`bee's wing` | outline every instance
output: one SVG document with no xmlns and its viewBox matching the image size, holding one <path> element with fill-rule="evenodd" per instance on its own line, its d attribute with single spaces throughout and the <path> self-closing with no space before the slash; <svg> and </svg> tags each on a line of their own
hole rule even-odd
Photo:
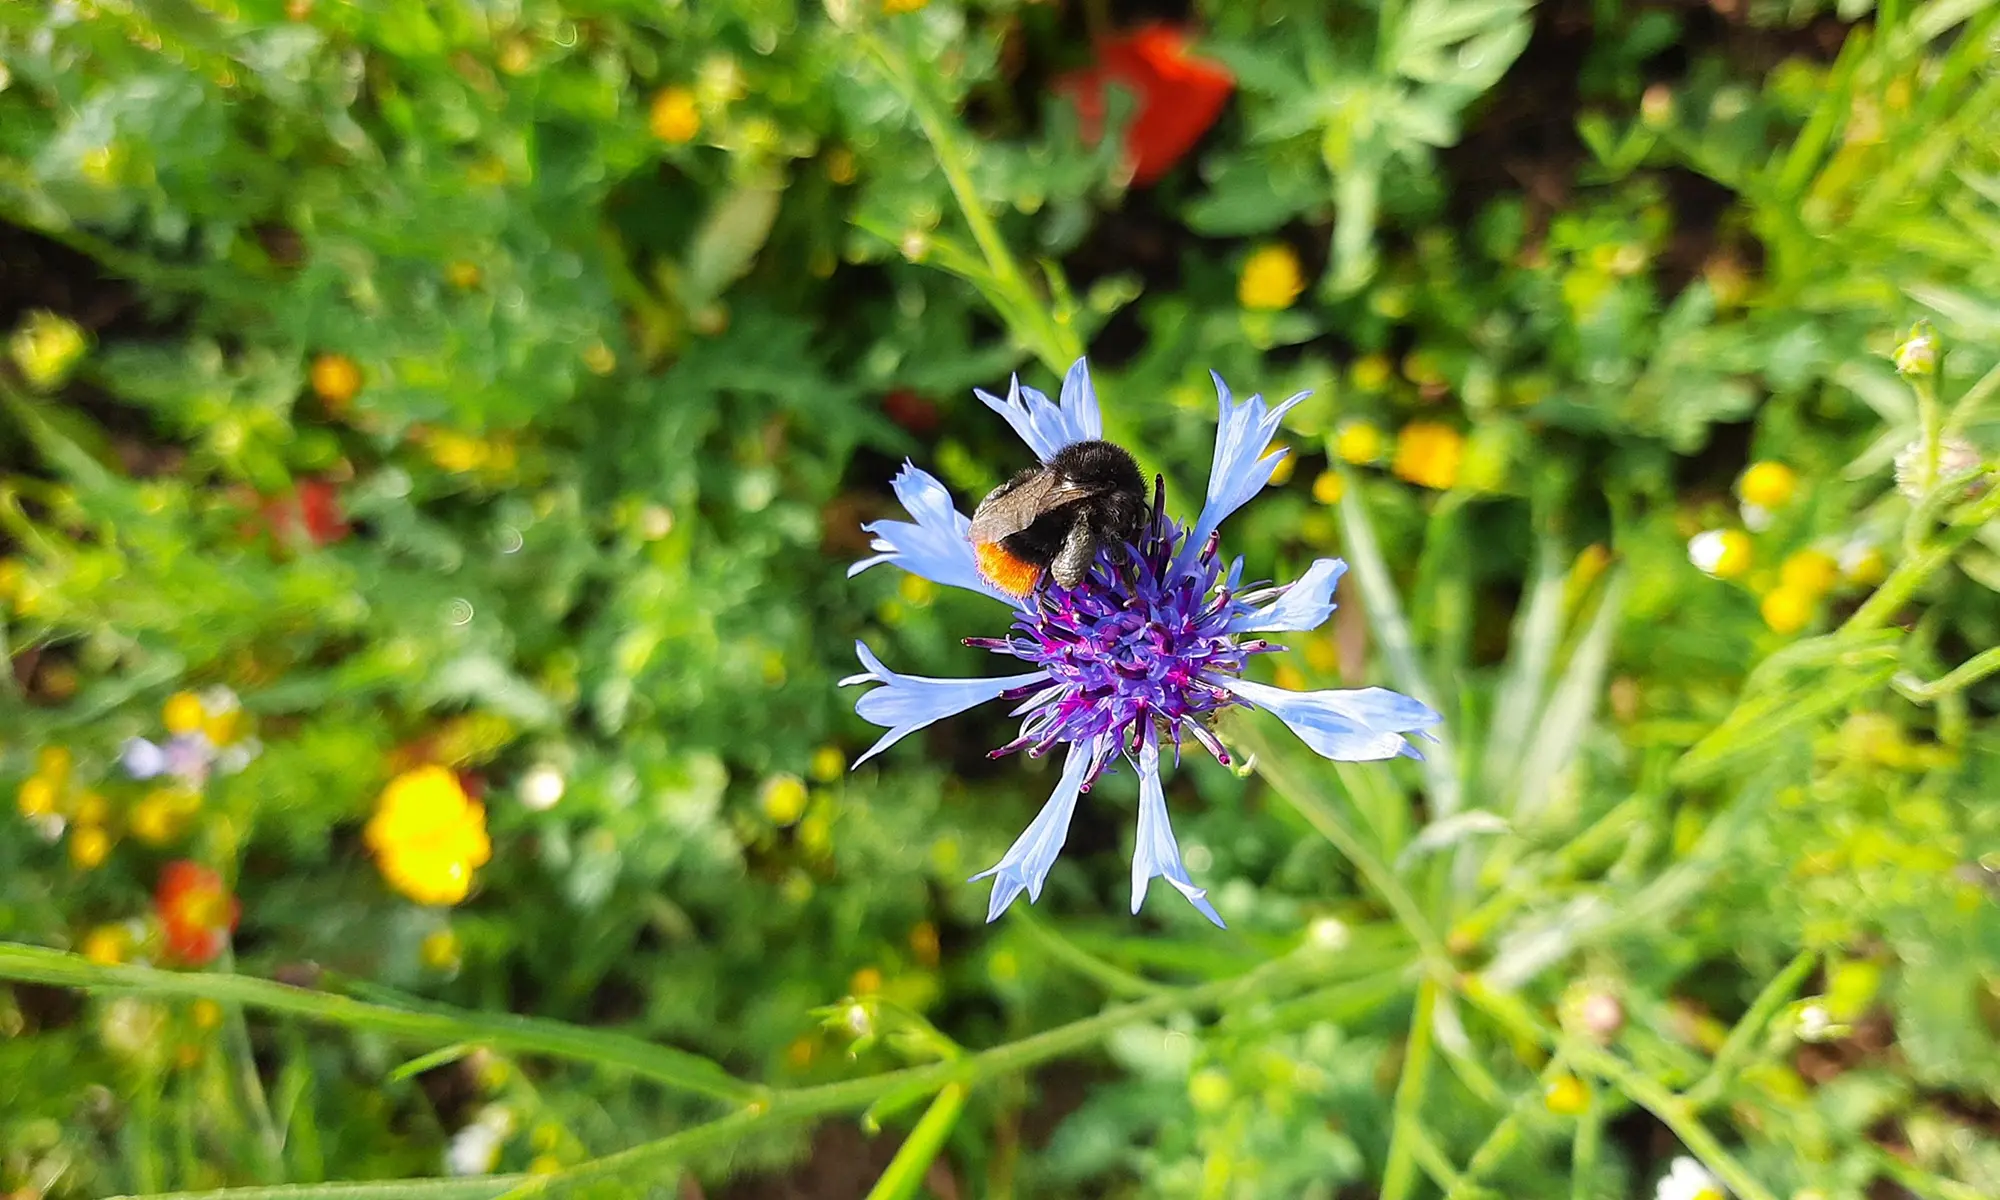
<svg viewBox="0 0 2000 1200">
<path fill-rule="evenodd" d="M 1108 485 L 1082 483 L 1050 470 L 1040 470 L 1003 485 L 987 496 L 976 509 L 971 521 L 969 534 L 975 543 L 993 543 L 1027 528 L 1048 512 L 1108 490 Z"/>
</svg>

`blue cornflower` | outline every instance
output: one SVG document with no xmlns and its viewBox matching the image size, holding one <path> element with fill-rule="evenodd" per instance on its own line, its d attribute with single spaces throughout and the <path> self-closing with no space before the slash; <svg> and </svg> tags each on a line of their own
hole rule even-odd
<svg viewBox="0 0 2000 1200">
<path fill-rule="evenodd" d="M 1214 713 L 1236 704 L 1270 710 L 1320 755 L 1345 762 L 1419 756 L 1407 739 L 1441 720 L 1420 701 L 1380 688 L 1294 692 L 1240 678 L 1250 656 L 1282 649 L 1255 634 L 1314 630 L 1329 618 L 1344 562 L 1319 559 L 1294 584 L 1244 586 L 1240 557 L 1225 566 L 1218 553 L 1220 523 L 1266 485 L 1286 452 L 1266 453 L 1281 419 L 1306 393 L 1269 408 L 1259 395 L 1237 403 L 1219 375 L 1212 375 L 1219 394 L 1219 421 L 1205 503 L 1191 527 L 1166 516 L 1163 488 L 1157 484 L 1149 520 L 1121 562 L 1102 550 L 1087 577 L 1073 590 L 1053 585 L 1017 598 L 997 588 L 980 575 L 965 518 L 938 480 L 907 462 L 892 485 L 914 522 L 882 521 L 866 525 L 878 554 L 851 567 L 849 575 L 887 561 L 926 579 L 987 594 L 1015 608 L 1012 630 L 1005 638 L 967 638 L 966 642 L 1022 661 L 1028 672 L 986 679 L 947 680 L 897 674 L 857 642 L 863 672 L 841 682 L 881 684 L 858 697 L 857 713 L 888 731 L 855 765 L 918 729 L 992 699 L 1016 701 L 1021 733 L 993 756 L 1024 750 L 1035 757 L 1062 745 L 1067 755 L 1056 791 L 998 864 L 972 878 L 994 878 L 987 920 L 996 919 L 1023 890 L 1035 901 L 1061 848 L 1079 795 L 1122 754 L 1139 774 L 1140 796 L 1132 876 L 1132 912 L 1138 913 L 1151 880 L 1162 876 L 1218 927 L 1224 922 L 1186 872 L 1166 812 L 1160 765 L 1162 741 L 1170 740 L 1177 760 L 1185 736 L 1226 764 L 1232 760 L 1210 728 Z M 1045 461 L 1065 445 L 1102 436 L 1099 409 L 1085 362 L 1079 359 L 1066 376 L 1058 404 L 1013 379 L 1005 400 L 977 391 Z"/>
</svg>

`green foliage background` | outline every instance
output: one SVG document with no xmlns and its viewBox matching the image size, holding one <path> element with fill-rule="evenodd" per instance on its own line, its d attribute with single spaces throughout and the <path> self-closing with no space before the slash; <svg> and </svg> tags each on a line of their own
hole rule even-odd
<svg viewBox="0 0 2000 1200">
<path fill-rule="evenodd" d="M 461 1128 L 506 1114 L 492 1176 L 287 1195 L 739 1194 L 808 1153 L 816 1195 L 1640 1197 L 1685 1152 L 1743 1198 L 2000 1195 L 2000 696 L 1992 393 L 2000 384 L 2000 16 L 1987 1 L 1679 6 L 1456 0 L 1200 3 L 1201 47 L 1239 80 L 1223 120 L 1162 184 L 1128 192 L 1114 137 L 1092 146 L 1050 84 L 1114 18 L 1093 5 L 828 2 L 84 0 L 0 7 L 0 323 L 21 329 L 0 395 L 0 780 L 13 789 L 57 746 L 121 822 L 143 794 L 115 765 L 175 691 L 229 685 L 253 718 L 263 753 L 210 785 L 192 830 L 166 849 L 123 836 L 97 866 L 21 814 L 0 824 L 0 1188 L 52 1198 L 440 1175 Z M 1242 392 L 1315 392 L 1286 426 L 1301 466 L 1231 524 L 1230 547 L 1280 580 L 1329 553 L 1352 562 L 1338 624 L 1282 656 L 1296 683 L 1398 686 L 1446 712 L 1445 741 L 1422 767 L 1327 765 L 1252 720 L 1229 729 L 1254 771 L 1190 764 L 1170 790 L 1183 850 L 1232 926 L 1216 932 L 1169 896 L 1124 912 L 1130 795 L 1093 793 L 1039 904 L 984 925 L 985 887 L 964 882 L 1012 841 L 1052 782 L 1044 765 L 984 760 L 1001 722 L 962 717 L 847 775 L 873 735 L 837 689 L 859 637 L 914 674 L 977 673 L 990 603 L 846 570 L 904 455 L 941 474 L 967 506 L 1023 457 L 969 389 L 1054 379 L 1088 348 L 1112 431 L 1191 497 L 1210 450 L 1213 368 Z M 383 785 L 415 755 L 442 758 L 482 782 L 496 851 L 464 906 L 420 909 L 385 886 L 358 835 Z M 218 865 L 244 903 L 232 954 L 203 972 L 95 964 L 74 953 L 94 929 L 146 920 L 160 865 L 177 856 Z M 1440 493 L 1335 452 L 1343 428 L 1418 420 L 1464 433 L 1456 485 Z M 1746 526 L 1732 487 L 1752 460 L 1787 464 L 1796 494 L 1748 529 L 1748 573 L 1716 580 L 1689 564 L 1692 535 Z M 308 481 L 333 488 L 353 533 L 323 545 L 261 530 L 260 506 Z M 1796 630 L 1759 612 L 1800 550 L 1850 563 Z M 1305 294 L 1276 312 L 1238 302 L 1245 257 L 1276 243 L 1306 264 Z M 653 105 L 685 88 L 699 131 L 664 139 Z M 359 368 L 351 398 L 309 382 L 330 355 Z M 553 808 L 519 799 L 537 767 L 566 781 Z M 89 335 L 71 366 L 46 312 Z M 873 1140 L 807 1135 L 862 1113 Z"/>
</svg>

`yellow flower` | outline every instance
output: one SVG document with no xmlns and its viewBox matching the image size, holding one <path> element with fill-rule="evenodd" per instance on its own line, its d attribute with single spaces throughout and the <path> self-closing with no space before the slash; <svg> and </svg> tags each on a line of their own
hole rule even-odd
<svg viewBox="0 0 2000 1200">
<path fill-rule="evenodd" d="M 1274 669 L 1273 682 L 1279 687 L 1288 691 L 1301 691 L 1306 689 L 1307 683 L 1303 675 L 1296 666 L 1288 662 L 1280 662 Z"/>
<path fill-rule="evenodd" d="M 46 776 L 38 775 L 24 781 L 17 790 L 17 807 L 22 816 L 30 819 L 46 816 L 55 811 L 57 796 L 57 785 Z"/>
<path fill-rule="evenodd" d="M 37 774 L 46 777 L 53 783 L 59 784 L 67 778 L 73 766 L 73 755 L 67 747 L 60 745 L 50 745 L 41 748 L 37 755 Z"/>
<path fill-rule="evenodd" d="M 108 803 L 101 794 L 94 792 L 86 792 L 76 800 L 73 818 L 77 823 L 85 825 L 101 825 L 108 815 Z"/>
<path fill-rule="evenodd" d="M 456 904 L 468 894 L 474 870 L 489 860 L 491 851 L 483 806 L 467 797 L 456 776 L 444 767 L 433 765 L 410 770 L 392 780 L 380 797 L 376 811 L 364 830 L 364 841 L 375 854 L 383 877 L 393 888 L 421 904 Z"/>
<path fill-rule="evenodd" d="M 85 937 L 80 948 L 82 954 L 89 961 L 100 965 L 113 966 L 125 962 L 130 953 L 133 943 L 131 932 L 123 925 L 106 925 L 95 926 Z"/>
<path fill-rule="evenodd" d="M 192 1005 L 191 1014 L 193 1022 L 197 1029 L 204 1031 L 211 1031 L 219 1027 L 223 1014 L 221 1007 L 216 1001 L 206 998 L 199 998 Z"/>
<path fill-rule="evenodd" d="M 447 928 L 434 931 L 424 938 L 420 947 L 420 958 L 427 967 L 439 971 L 452 971 L 460 965 L 462 949 L 460 940 L 454 931 Z"/>
<path fill-rule="evenodd" d="M 129 827 L 134 837 L 145 844 L 157 847 L 173 842 L 184 833 L 190 818 L 199 810 L 201 799 L 199 793 L 183 788 L 165 787 L 151 791 L 135 805 L 129 817 Z"/>
<path fill-rule="evenodd" d="M 1384 440 L 1381 430 L 1369 421 L 1350 421 L 1341 426 L 1335 438 L 1335 452 L 1342 460 L 1355 465 L 1365 465 L 1377 461 L 1383 452 Z"/>
<path fill-rule="evenodd" d="M 1785 505 L 1797 493 L 1797 474 L 1787 465 L 1774 461 L 1760 461 L 1750 466 L 1741 477 L 1738 484 L 1739 494 L 1744 502 L 1768 510 L 1774 510 Z"/>
<path fill-rule="evenodd" d="M 885 14 L 894 15 L 919 11 L 927 6 L 928 0 L 882 0 L 882 10 Z"/>
<path fill-rule="evenodd" d="M 779 825 L 791 825 L 805 814 L 809 798 L 806 784 L 795 775 L 782 774 L 773 777 L 764 783 L 760 799 L 763 811 L 770 820 Z"/>
<path fill-rule="evenodd" d="M 850 992 L 857 996 L 871 995 L 880 991 L 883 983 L 883 973 L 877 968 L 870 966 L 856 970 L 850 981 Z"/>
<path fill-rule="evenodd" d="M 479 265 L 469 261 L 459 260 L 448 264 L 445 272 L 448 282 L 456 288 L 467 290 L 477 287 L 483 279 L 483 272 Z"/>
<path fill-rule="evenodd" d="M 1277 461 L 1269 481 L 1271 486 L 1282 486 L 1289 481 L 1296 467 L 1297 455 L 1289 452 L 1283 444 L 1277 444 L 1272 447 L 1264 457 L 1268 458 L 1281 453 L 1285 456 Z"/>
<path fill-rule="evenodd" d="M 87 349 L 86 334 L 72 321 L 47 310 L 35 310 L 28 315 L 10 339 L 10 354 L 28 385 L 36 391 L 50 391 L 64 382 Z"/>
<path fill-rule="evenodd" d="M 101 827 L 94 825 L 79 825 L 69 839 L 69 856 L 73 865 L 80 870 L 91 870 L 102 864 L 108 855 L 111 845 L 110 837 Z"/>
<path fill-rule="evenodd" d="M 824 783 L 839 780 L 846 770 L 845 755 L 839 747 L 832 745 L 823 745 L 814 751 L 809 768 L 809 773 L 814 780 Z"/>
<path fill-rule="evenodd" d="M 1842 551 L 1839 564 L 1843 575 L 1848 581 L 1865 587 L 1880 584 L 1888 575 L 1888 562 L 1880 548 L 1864 544 L 1856 544 Z"/>
<path fill-rule="evenodd" d="M 1264 245 L 1252 252 L 1243 265 L 1238 284 L 1238 300 L 1245 309 L 1272 311 L 1285 309 L 1295 301 L 1304 288 L 1303 274 L 1297 255 L 1290 247 L 1282 244 Z"/>
<path fill-rule="evenodd" d="M 362 388 L 362 378 L 360 368 L 352 359 L 340 354 L 322 354 L 315 357 L 310 368 L 310 385 L 317 397 L 331 410 L 337 413 L 345 409 Z"/>
<path fill-rule="evenodd" d="M 183 691 L 173 695 L 165 702 L 162 712 L 162 721 L 169 733 L 178 736 L 194 733 L 202 727 L 206 714 L 198 696 L 191 692 Z"/>
<path fill-rule="evenodd" d="M 1831 556 L 1821 551 L 1809 549 L 1797 552 L 1786 559 L 1780 566 L 1780 585 L 1813 596 L 1823 595 L 1835 585 L 1839 576 L 1838 564 Z"/>
<path fill-rule="evenodd" d="M 1438 490 L 1447 490 L 1456 482 L 1463 451 L 1463 438 L 1453 427 L 1433 422 L 1417 421 L 1405 426 L 1398 435 L 1392 470 L 1398 476 L 1410 482 Z"/>
<path fill-rule="evenodd" d="M 1355 361 L 1351 369 L 1351 379 L 1356 388 L 1363 391 L 1375 391 L 1384 387 L 1391 378 L 1392 368 L 1387 358 L 1380 354 L 1371 354 Z"/>
<path fill-rule="evenodd" d="M 1699 569 L 1715 578 L 1730 579 L 1739 578 L 1748 572 L 1752 563 L 1752 544 L 1747 534 L 1739 530 L 1707 530 L 1690 539 L 1688 549 L 1689 560 Z"/>
<path fill-rule="evenodd" d="M 1551 1080 L 1545 1088 L 1544 1101 L 1548 1110 L 1559 1115 L 1577 1116 L 1588 1108 L 1590 1100 L 1590 1091 L 1588 1085 L 1574 1075 L 1562 1074 Z"/>
<path fill-rule="evenodd" d="M 1328 471 L 1318 476 L 1314 482 L 1312 492 L 1314 499 L 1320 503 L 1330 505 L 1338 503 L 1343 494 L 1344 488 L 1343 480 L 1336 472 Z"/>
<path fill-rule="evenodd" d="M 700 130 L 701 120 L 694 93 L 686 87 L 672 86 L 658 90 L 651 103 L 649 113 L 649 128 L 656 138 L 672 144 L 683 144 L 692 140 Z"/>
<path fill-rule="evenodd" d="M 1773 590 L 1764 597 L 1760 605 L 1760 612 L 1768 627 L 1779 634 L 1792 634 L 1805 627 L 1811 619 L 1817 598 L 1814 594 L 1785 584 Z"/>
<path fill-rule="evenodd" d="M 910 931 L 909 940 L 912 951 L 919 962 L 926 967 L 934 967 L 938 965 L 940 953 L 940 944 L 938 932 L 934 924 L 928 921 L 921 921 Z"/>
<path fill-rule="evenodd" d="M 456 473 L 468 473 L 486 465 L 490 457 L 490 447 L 479 439 L 449 430 L 431 430 L 424 437 L 425 448 L 432 461 L 441 468 Z"/>
</svg>

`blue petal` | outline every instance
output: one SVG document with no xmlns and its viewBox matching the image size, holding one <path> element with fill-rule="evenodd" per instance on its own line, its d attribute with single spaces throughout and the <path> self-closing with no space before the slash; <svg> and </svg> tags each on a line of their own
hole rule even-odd
<svg viewBox="0 0 2000 1200">
<path fill-rule="evenodd" d="M 856 642 L 856 651 L 866 671 L 839 681 L 841 687 L 870 681 L 887 685 L 864 693 L 856 702 L 856 713 L 864 719 L 891 730 L 853 764 L 857 766 L 905 736 L 932 723 L 998 697 L 1003 691 L 1047 680 L 1047 671 L 988 679 L 952 680 L 900 675 L 886 668 L 864 643 Z"/>
<path fill-rule="evenodd" d="M 1308 631 L 1316 629 L 1327 621 L 1336 607 L 1332 599 L 1337 584 L 1347 569 L 1345 562 L 1338 559 L 1318 559 L 1305 574 L 1285 589 L 1283 595 L 1265 607 L 1248 612 L 1232 620 L 1228 629 L 1231 634 L 1283 631 Z"/>
<path fill-rule="evenodd" d="M 1206 540 L 1228 516 L 1257 494 L 1267 483 L 1289 450 L 1266 456 L 1266 451 L 1284 415 L 1311 393 L 1302 392 L 1269 410 L 1259 394 L 1237 405 L 1231 392 L 1218 373 L 1210 372 L 1219 396 L 1219 417 L 1204 507 L 1175 560 L 1175 569 L 1184 569 L 1199 555 Z"/>
<path fill-rule="evenodd" d="M 1182 861 L 1166 810 L 1157 744 L 1150 733 L 1141 744 L 1135 764 L 1140 782 L 1140 797 L 1132 872 L 1132 912 L 1136 915 L 1140 910 L 1152 877 L 1163 877 L 1199 911 L 1218 927 L 1226 928 L 1222 919 L 1206 898 L 1206 890 L 1193 885 Z"/>
<path fill-rule="evenodd" d="M 167 753 L 162 747 L 144 738 L 132 737 L 125 742 L 121 749 L 121 764 L 128 775 L 135 779 L 142 780 L 154 778 L 167 769 Z"/>
<path fill-rule="evenodd" d="M 878 563 L 890 562 L 933 582 L 980 592 L 1017 607 L 1022 601 L 999 590 L 980 575 L 969 536 L 970 520 L 958 512 L 947 489 L 938 480 L 907 461 L 891 483 L 898 498 L 917 523 L 883 520 L 862 526 L 874 536 L 873 548 L 883 553 L 850 565 L 849 578 Z"/>
<path fill-rule="evenodd" d="M 1085 359 L 1079 358 L 1066 373 L 1058 407 L 1039 391 L 1019 384 L 1018 375 L 1010 379 L 1009 393 L 1004 401 L 978 388 L 974 394 L 1004 419 L 1041 459 L 1046 460 L 1067 444 L 1102 438 L 1101 415 Z"/>
<path fill-rule="evenodd" d="M 1044 881 L 1062 848 L 1082 783 L 1099 755 L 1098 742 L 1072 743 L 1057 788 L 1035 818 L 995 866 L 972 877 L 969 882 L 995 876 L 989 903 L 987 922 L 995 921 L 1024 889 L 1029 893 L 1031 904 L 1037 900 Z"/>
<path fill-rule="evenodd" d="M 1215 681 L 1245 701 L 1277 715 L 1300 739 L 1322 756 L 1339 761 L 1373 761 L 1401 756 L 1421 757 L 1402 735 L 1439 723 L 1441 716 L 1420 701 L 1383 688 L 1294 692 L 1239 679 L 1218 677 Z"/>
</svg>

